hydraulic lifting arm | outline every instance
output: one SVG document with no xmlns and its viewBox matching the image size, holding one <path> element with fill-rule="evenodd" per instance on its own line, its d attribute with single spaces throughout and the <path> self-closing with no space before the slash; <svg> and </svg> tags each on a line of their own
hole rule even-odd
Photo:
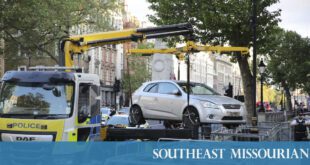
<svg viewBox="0 0 310 165">
<path fill-rule="evenodd" d="M 98 33 L 82 35 L 72 36 L 63 40 L 62 43 L 62 48 L 63 54 L 60 60 L 60 64 L 69 67 L 73 67 L 73 54 L 80 54 L 85 52 L 92 47 L 95 47 L 110 44 L 118 44 L 128 42 L 138 42 L 147 39 L 160 38 L 169 36 L 184 35 L 192 34 L 193 30 L 191 24 L 187 23 L 182 23 L 180 24 L 169 25 L 159 26 L 161 27 L 143 28 L 131 29 L 116 31 Z"/>
<path fill-rule="evenodd" d="M 249 51 L 250 50 L 246 47 L 228 47 L 216 46 L 202 45 L 198 45 L 191 41 L 188 41 L 186 45 L 186 46 L 181 47 L 177 48 L 157 49 L 129 49 L 128 52 L 130 54 L 152 54 L 156 53 L 165 54 L 174 54 L 182 58 L 182 55 L 183 57 L 185 53 L 193 52 L 208 51 L 221 53 L 226 52 L 241 52 L 242 55 L 248 55 Z"/>
</svg>

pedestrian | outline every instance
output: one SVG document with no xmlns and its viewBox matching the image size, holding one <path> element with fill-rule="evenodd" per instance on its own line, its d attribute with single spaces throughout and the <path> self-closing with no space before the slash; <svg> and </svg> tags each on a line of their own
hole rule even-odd
<svg viewBox="0 0 310 165">
<path fill-rule="evenodd" d="M 307 139 L 308 134 L 307 133 L 307 126 L 310 125 L 310 121 L 304 118 L 302 113 L 300 112 L 298 112 L 298 117 L 296 119 L 291 122 L 291 126 L 294 126 L 294 141 L 306 141 Z"/>
</svg>

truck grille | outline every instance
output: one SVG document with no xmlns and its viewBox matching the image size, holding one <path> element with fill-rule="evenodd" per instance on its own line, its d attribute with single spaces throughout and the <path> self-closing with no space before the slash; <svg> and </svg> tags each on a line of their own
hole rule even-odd
<svg viewBox="0 0 310 165">
<path fill-rule="evenodd" d="M 223 107 L 226 109 L 240 109 L 241 105 L 239 104 L 223 104 Z"/>
</svg>

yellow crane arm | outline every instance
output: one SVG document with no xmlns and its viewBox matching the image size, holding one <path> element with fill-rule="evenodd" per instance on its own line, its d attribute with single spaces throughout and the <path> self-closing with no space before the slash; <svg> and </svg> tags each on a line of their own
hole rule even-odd
<svg viewBox="0 0 310 165">
<path fill-rule="evenodd" d="M 117 31 L 113 31 L 98 33 L 81 35 L 73 36 L 66 38 L 62 41 L 63 51 L 64 55 L 62 55 L 62 60 L 60 60 L 60 64 L 69 67 L 73 67 L 73 54 L 80 54 L 86 51 L 92 47 L 102 46 L 109 44 L 117 44 L 129 42 L 133 41 L 134 42 L 138 42 L 147 39 L 167 37 L 168 36 L 185 35 L 192 34 L 193 30 L 191 24 L 187 23 L 180 23 L 182 24 L 166 25 L 158 27 L 144 28 L 130 29 Z"/>
<path fill-rule="evenodd" d="M 129 49 L 128 52 L 130 54 L 152 54 L 156 53 L 163 54 L 170 54 L 181 55 L 185 53 L 192 52 L 209 51 L 221 53 L 222 52 L 241 52 L 242 55 L 247 55 L 249 52 L 249 48 L 245 47 L 228 47 L 216 46 L 202 45 L 198 45 L 191 41 L 188 41 L 186 45 L 186 46 L 181 47 L 177 48 L 157 49 Z"/>
</svg>

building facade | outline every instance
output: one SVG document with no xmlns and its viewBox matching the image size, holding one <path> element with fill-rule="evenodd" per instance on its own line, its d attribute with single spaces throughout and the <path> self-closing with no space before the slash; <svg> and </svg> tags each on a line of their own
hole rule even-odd
<svg viewBox="0 0 310 165">
<path fill-rule="evenodd" d="M 210 52 L 200 52 L 193 54 L 190 59 L 191 61 L 191 70 L 190 75 L 191 81 L 203 83 L 211 87 L 214 87 L 214 58 Z"/>
<path fill-rule="evenodd" d="M 233 96 L 238 95 L 243 95 L 242 84 L 241 76 L 239 67 L 237 63 L 233 63 L 230 61 L 230 57 L 226 55 L 217 55 L 219 54 L 215 55 L 214 66 L 215 73 L 214 78 L 214 84 L 213 88 L 219 93 L 223 95 L 228 87 L 229 83 L 234 86 L 233 87 Z"/>
<path fill-rule="evenodd" d="M 77 66 L 83 67 L 85 72 L 99 75 L 100 80 L 101 84 L 101 102 L 102 106 L 115 107 L 118 105 L 118 101 L 117 97 L 119 97 L 117 92 L 115 92 L 114 88 L 115 80 L 120 80 L 122 75 L 121 71 L 123 67 L 123 45 L 121 44 L 116 45 L 112 44 L 92 48 L 87 52 L 81 55 L 74 57 L 74 64 Z M 110 23 L 114 30 L 123 30 L 123 13 L 119 11 L 112 14 L 112 18 Z M 90 26 L 80 25 L 80 26 L 72 28 L 71 33 L 76 35 L 81 34 L 86 34 L 95 32 Z M 119 0 L 120 4 L 122 4 L 124 0 Z"/>
</svg>

